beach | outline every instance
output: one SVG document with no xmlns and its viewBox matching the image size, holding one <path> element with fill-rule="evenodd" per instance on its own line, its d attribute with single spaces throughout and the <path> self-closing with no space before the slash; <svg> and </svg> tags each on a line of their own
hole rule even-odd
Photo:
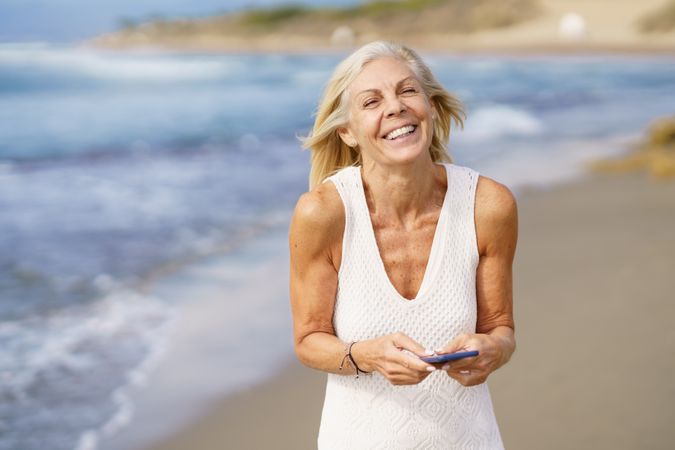
<svg viewBox="0 0 675 450">
<path fill-rule="evenodd" d="M 140 23 L 128 28 L 94 37 L 84 44 L 107 49 L 148 48 L 178 51 L 239 53 L 244 52 L 342 52 L 374 40 L 383 39 L 402 42 L 418 50 L 475 54 L 544 54 L 617 53 L 621 54 L 647 52 L 654 54 L 672 55 L 675 48 L 675 32 L 672 28 L 655 32 L 641 32 L 640 23 L 648 17 L 672 14 L 668 7 L 668 0 L 646 0 L 639 2 L 628 0 L 536 0 L 510 3 L 505 6 L 497 1 L 483 11 L 479 5 L 474 13 L 457 23 L 455 19 L 465 12 L 462 8 L 429 8 L 430 14 L 426 16 L 411 5 L 409 11 L 347 19 L 325 19 L 326 11 L 312 15 L 294 14 L 293 9 L 256 9 L 263 26 L 242 26 L 236 15 L 216 16 L 204 19 Z M 464 29 L 461 24 L 473 18 L 474 29 Z M 343 30 L 347 37 L 335 40 L 336 30 Z"/>
<path fill-rule="evenodd" d="M 0 131 L 0 305 L 0 339 L 4 350 L 0 358 L 0 450 L 144 450 L 154 448 L 314 448 L 320 417 L 325 376 L 295 363 L 288 293 L 287 228 L 295 201 L 307 188 L 309 154 L 301 150 L 298 138 L 311 130 L 313 109 L 340 54 L 275 54 L 111 53 L 67 46 L 13 44 L 0 47 L 0 87 L 10 93 L 0 99 L 5 114 Z M 672 115 L 675 69 L 672 59 L 654 55 L 474 56 L 431 52 L 425 56 L 439 81 L 462 99 L 468 112 L 466 127 L 451 136 L 449 148 L 456 162 L 511 186 L 520 202 L 521 239 L 514 267 L 518 349 L 512 362 L 489 381 L 508 448 L 552 448 L 551 441 L 579 448 L 662 448 L 673 440 L 666 426 L 675 416 L 663 402 L 673 396 L 666 377 L 674 340 L 666 322 L 673 284 L 667 272 L 672 266 L 673 182 L 657 184 L 645 176 L 583 176 L 587 160 L 608 158 L 634 148 L 654 119 Z"/>
<path fill-rule="evenodd" d="M 674 444 L 675 388 L 670 379 L 675 367 L 672 353 L 675 346 L 675 331 L 669 322 L 675 311 L 672 300 L 675 286 L 672 270 L 675 260 L 675 181 L 657 181 L 642 173 L 617 175 L 595 174 L 549 189 L 525 189 L 518 193 L 519 213 L 519 240 L 514 269 L 514 297 L 518 348 L 511 361 L 488 379 L 505 446 L 514 449 L 667 449 Z M 287 369 L 271 380 L 225 398 L 190 425 L 148 449 L 157 450 L 259 449 L 263 448 L 314 449 L 324 392 L 325 375 L 291 361 Z"/>
</svg>

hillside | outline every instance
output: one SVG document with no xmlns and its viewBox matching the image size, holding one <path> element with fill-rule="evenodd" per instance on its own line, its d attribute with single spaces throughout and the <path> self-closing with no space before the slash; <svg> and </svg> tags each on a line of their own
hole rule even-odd
<svg viewBox="0 0 675 450">
<path fill-rule="evenodd" d="M 392 39 L 422 48 L 442 50 L 506 50 L 511 51 L 550 50 L 602 50 L 675 52 L 675 28 L 667 18 L 675 9 L 673 0 L 547 0 L 378 0 L 347 8 L 314 8 L 302 6 L 285 6 L 268 9 L 254 9 L 231 14 L 191 20 L 156 21 L 138 24 L 129 23 L 120 31 L 97 37 L 88 43 L 107 48 L 154 47 L 187 50 L 306 50 L 350 47 L 376 39 Z"/>
</svg>

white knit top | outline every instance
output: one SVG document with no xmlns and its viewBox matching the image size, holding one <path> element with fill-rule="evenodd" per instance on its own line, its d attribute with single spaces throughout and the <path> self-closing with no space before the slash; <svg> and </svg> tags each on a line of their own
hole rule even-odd
<svg viewBox="0 0 675 450">
<path fill-rule="evenodd" d="M 379 253 L 367 205 L 359 167 L 347 167 L 328 179 L 335 184 L 345 207 L 345 227 L 333 322 L 336 334 L 344 342 L 365 340 L 401 331 L 428 349 L 440 348 L 460 334 L 475 332 L 477 312 L 476 295 L 476 268 L 479 260 L 474 222 L 474 203 L 478 174 L 473 169 L 447 164 L 448 186 L 433 240 L 429 259 L 420 289 L 415 299 L 408 300 L 401 296 L 389 280 Z M 377 372 L 359 377 L 329 374 L 317 446 L 322 450 L 381 449 L 503 449 L 487 384 L 465 388 L 442 371 L 436 371 L 417 385 L 395 386 Z"/>
</svg>

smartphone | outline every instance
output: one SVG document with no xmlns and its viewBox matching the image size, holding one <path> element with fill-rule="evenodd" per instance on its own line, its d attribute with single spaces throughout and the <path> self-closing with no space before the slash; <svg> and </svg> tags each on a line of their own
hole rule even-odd
<svg viewBox="0 0 675 450">
<path fill-rule="evenodd" d="M 470 357 L 474 357 L 479 355 L 479 351 L 464 351 L 460 352 L 424 357 L 420 358 L 426 363 L 435 364 L 447 362 L 465 358 Z"/>
</svg>

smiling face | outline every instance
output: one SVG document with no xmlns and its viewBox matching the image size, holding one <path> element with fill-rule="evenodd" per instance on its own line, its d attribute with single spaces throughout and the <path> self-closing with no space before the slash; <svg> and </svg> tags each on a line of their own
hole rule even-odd
<svg viewBox="0 0 675 450">
<path fill-rule="evenodd" d="M 429 151 L 433 135 L 433 119 L 434 109 L 414 73 L 405 62 L 393 57 L 383 57 L 366 64 L 361 72 L 350 85 L 347 91 L 349 118 L 348 124 L 339 130 L 340 136 L 347 145 L 359 147 L 364 163 L 370 160 L 383 165 L 404 164 L 413 162 L 418 158 L 430 158 Z"/>
</svg>

